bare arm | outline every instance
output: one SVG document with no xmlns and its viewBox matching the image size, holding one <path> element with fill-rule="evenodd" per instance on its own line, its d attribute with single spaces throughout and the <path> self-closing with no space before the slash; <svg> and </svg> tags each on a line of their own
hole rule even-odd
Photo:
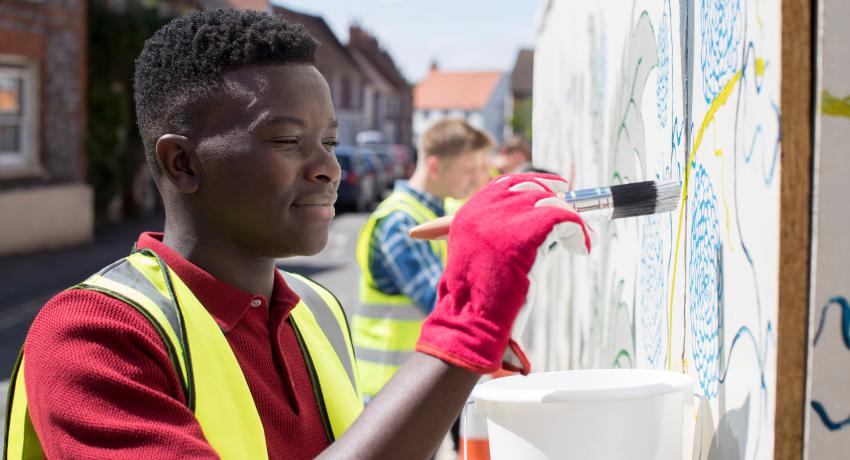
<svg viewBox="0 0 850 460">
<path fill-rule="evenodd" d="M 437 358 L 421 353 L 416 353 L 399 370 L 381 391 L 369 404 L 361 415 L 343 436 L 336 440 L 319 458 L 355 458 L 359 459 L 396 458 L 427 458 L 432 455 L 456 418 L 475 384 L 479 380 L 479 375 L 449 364 Z"/>
</svg>

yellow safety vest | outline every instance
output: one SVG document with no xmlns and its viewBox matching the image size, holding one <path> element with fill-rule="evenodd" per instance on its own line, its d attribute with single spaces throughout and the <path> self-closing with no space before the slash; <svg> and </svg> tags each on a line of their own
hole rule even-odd
<svg viewBox="0 0 850 460">
<path fill-rule="evenodd" d="M 144 315 L 159 333 L 178 373 L 188 406 L 196 416 L 206 439 L 222 459 L 267 459 L 268 455 L 263 427 L 244 375 L 223 333 L 212 317 L 181 279 L 151 251 L 144 250 L 117 261 L 73 288 L 98 291 L 123 301 Z M 304 356 L 328 437 L 332 441 L 343 433 L 362 412 L 363 404 L 358 388 L 358 373 L 346 318 L 340 304 L 331 293 L 307 277 L 282 272 L 288 284 L 302 299 L 291 312 L 292 323 Z M 29 415 L 25 387 L 24 356 L 22 351 L 11 378 L 7 410 L 4 458 L 15 459 L 43 458 L 44 454 Z"/>
<path fill-rule="evenodd" d="M 460 199 L 448 197 L 444 200 L 444 207 L 446 215 L 455 215 L 460 209 L 469 199 Z"/>
<path fill-rule="evenodd" d="M 375 229 L 380 221 L 391 213 L 400 212 L 407 214 L 420 224 L 437 218 L 435 213 L 413 196 L 405 192 L 395 191 L 380 204 L 367 221 L 359 235 L 356 251 L 356 258 L 360 269 L 359 292 L 359 303 L 352 317 L 352 333 L 360 374 L 361 390 L 364 396 L 372 397 L 380 390 L 398 369 L 414 352 L 422 324 L 426 315 L 408 296 L 398 294 L 389 295 L 379 291 L 370 271 L 371 243 Z M 430 245 L 434 254 L 439 256 L 445 265 L 446 241 L 431 241 Z"/>
</svg>

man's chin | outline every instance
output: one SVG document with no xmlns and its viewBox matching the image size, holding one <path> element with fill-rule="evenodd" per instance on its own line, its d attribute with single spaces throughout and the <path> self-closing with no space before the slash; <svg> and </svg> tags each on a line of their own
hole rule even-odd
<svg viewBox="0 0 850 460">
<path fill-rule="evenodd" d="M 328 233 L 325 231 L 323 235 L 317 232 L 309 235 L 299 235 L 283 242 L 284 246 L 282 253 L 278 258 L 285 258 L 299 256 L 311 256 L 319 254 L 327 245 L 328 239 Z"/>
</svg>

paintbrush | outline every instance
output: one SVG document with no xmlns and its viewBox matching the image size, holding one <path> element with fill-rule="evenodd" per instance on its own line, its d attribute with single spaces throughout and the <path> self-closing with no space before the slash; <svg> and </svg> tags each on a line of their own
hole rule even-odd
<svg viewBox="0 0 850 460">
<path fill-rule="evenodd" d="M 681 181 L 674 180 L 670 181 L 646 181 L 565 192 L 559 196 L 572 205 L 583 218 L 590 220 L 608 220 L 669 212 L 677 208 L 681 191 Z M 416 239 L 429 240 L 447 238 L 453 216 L 445 216 L 409 229 L 409 236 Z"/>
</svg>

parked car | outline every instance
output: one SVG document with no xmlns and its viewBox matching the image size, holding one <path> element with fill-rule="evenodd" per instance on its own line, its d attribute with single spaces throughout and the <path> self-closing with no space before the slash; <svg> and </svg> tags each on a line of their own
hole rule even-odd
<svg viewBox="0 0 850 460">
<path fill-rule="evenodd" d="M 378 201 L 378 184 L 376 171 L 374 163 L 367 155 L 363 155 L 357 148 L 348 146 L 336 146 L 335 151 L 337 160 L 341 166 L 342 172 L 340 184 L 338 190 L 337 206 L 346 209 L 354 209 L 358 211 L 370 211 Z"/>
<path fill-rule="evenodd" d="M 358 146 L 362 146 L 370 144 L 383 144 L 383 135 L 380 131 L 372 130 L 368 130 L 366 131 L 362 131 L 357 134 L 355 138 L 356 143 Z"/>
<path fill-rule="evenodd" d="M 390 144 L 385 146 L 385 150 L 394 157 L 394 162 L 397 169 L 397 179 L 407 179 L 412 175 L 415 168 L 415 162 L 410 151 L 406 146 L 399 144 Z"/>
<path fill-rule="evenodd" d="M 385 154 L 382 149 L 371 147 L 358 147 L 358 153 L 366 158 L 366 160 L 372 163 L 376 172 L 376 183 L 378 198 L 382 199 L 388 190 L 392 189 L 395 179 L 395 173 L 392 158 Z"/>
</svg>

